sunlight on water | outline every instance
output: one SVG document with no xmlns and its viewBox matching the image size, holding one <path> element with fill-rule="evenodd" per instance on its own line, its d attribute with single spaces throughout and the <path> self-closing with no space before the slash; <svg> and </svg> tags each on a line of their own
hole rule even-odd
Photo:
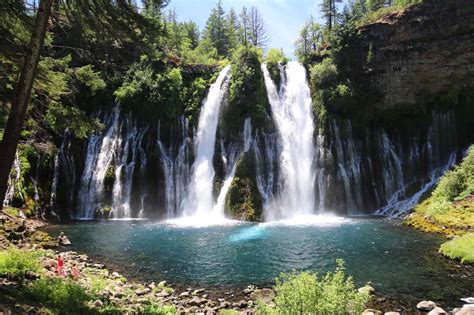
<svg viewBox="0 0 474 315">
<path fill-rule="evenodd" d="M 232 235 L 229 237 L 229 241 L 233 243 L 264 238 L 264 235 L 265 237 L 267 231 L 263 225 L 257 225 L 255 226 L 247 227 L 243 228 L 236 233 Z"/>
</svg>

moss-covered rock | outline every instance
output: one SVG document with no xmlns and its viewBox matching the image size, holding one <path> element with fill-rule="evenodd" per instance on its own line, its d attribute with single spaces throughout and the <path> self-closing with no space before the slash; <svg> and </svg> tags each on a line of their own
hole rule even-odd
<svg viewBox="0 0 474 315">
<path fill-rule="evenodd" d="M 236 219 L 252 221 L 258 221 L 261 219 L 262 209 L 262 200 L 256 184 L 255 175 L 255 168 L 253 156 L 247 152 L 242 155 L 237 163 L 236 173 L 226 198 L 226 209 L 229 215 Z"/>
</svg>

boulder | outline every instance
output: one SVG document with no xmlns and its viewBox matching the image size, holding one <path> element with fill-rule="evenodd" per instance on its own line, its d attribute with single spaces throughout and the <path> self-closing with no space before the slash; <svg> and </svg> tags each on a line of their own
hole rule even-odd
<svg viewBox="0 0 474 315">
<path fill-rule="evenodd" d="M 168 281 L 163 280 L 165 281 L 162 281 L 158 283 L 158 287 L 162 288 L 166 286 L 167 282 Z"/>
<path fill-rule="evenodd" d="M 373 309 L 367 309 L 363 311 L 362 315 L 381 315 L 382 313 L 381 311 Z"/>
<path fill-rule="evenodd" d="M 400 313 L 398 312 L 385 312 L 384 315 L 400 315 Z"/>
<path fill-rule="evenodd" d="M 431 310 L 428 314 L 429 315 L 439 315 L 448 314 L 443 309 L 439 307 L 435 307 L 435 308 Z"/>
<path fill-rule="evenodd" d="M 182 292 L 179 296 L 180 297 L 189 297 L 190 296 L 190 292 L 186 291 Z"/>
<path fill-rule="evenodd" d="M 474 305 L 465 305 L 460 309 L 456 309 L 452 312 L 456 315 L 474 315 Z"/>
<path fill-rule="evenodd" d="M 437 307 L 436 303 L 432 301 L 422 301 L 417 304 L 417 309 L 424 312 L 429 312 L 435 308 Z"/>
<path fill-rule="evenodd" d="M 267 304 L 272 301 L 275 297 L 275 294 L 273 290 L 272 289 L 264 288 L 265 289 L 254 290 L 256 291 L 252 292 L 250 297 L 254 300 L 257 301 L 259 300 L 266 304 Z"/>
<path fill-rule="evenodd" d="M 145 288 L 143 289 L 139 289 L 135 290 L 135 294 L 138 296 L 142 296 L 147 294 L 150 293 L 151 290 L 149 288 Z"/>
<path fill-rule="evenodd" d="M 370 285 L 366 285 L 366 286 L 359 288 L 358 291 L 360 293 L 371 295 L 375 293 L 375 289 L 371 286 Z"/>
<path fill-rule="evenodd" d="M 194 306 L 201 306 L 199 305 L 203 304 L 203 299 L 202 301 L 199 297 L 195 296 L 195 297 L 191 299 L 188 303 L 189 305 Z"/>
</svg>

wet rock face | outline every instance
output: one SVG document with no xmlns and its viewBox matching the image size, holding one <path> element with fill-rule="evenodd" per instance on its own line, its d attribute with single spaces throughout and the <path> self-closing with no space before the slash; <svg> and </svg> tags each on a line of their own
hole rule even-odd
<svg viewBox="0 0 474 315">
<path fill-rule="evenodd" d="M 365 26 L 360 30 L 366 42 L 366 48 L 372 51 L 373 60 L 368 64 L 372 83 L 382 94 L 381 109 L 389 109 L 397 105 L 410 105 L 427 96 L 448 93 L 454 90 L 474 88 L 474 7 L 471 0 L 455 0 L 447 1 L 427 0 L 421 4 L 416 5 L 402 13 L 394 13 L 384 18 L 379 22 Z"/>
</svg>

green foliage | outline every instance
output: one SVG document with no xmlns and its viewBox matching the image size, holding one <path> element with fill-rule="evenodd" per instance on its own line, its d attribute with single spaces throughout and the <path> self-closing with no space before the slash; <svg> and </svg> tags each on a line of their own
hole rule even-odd
<svg viewBox="0 0 474 315">
<path fill-rule="evenodd" d="M 91 95 L 95 95 L 97 91 L 104 89 L 106 85 L 105 81 L 100 77 L 100 72 L 95 72 L 92 65 L 86 65 L 75 70 L 75 74 L 78 81 L 85 85 L 89 90 Z"/>
<path fill-rule="evenodd" d="M 474 227 L 474 146 L 471 146 L 465 159 L 452 170 L 447 172 L 440 180 L 431 197 L 422 203 L 416 206 L 415 211 L 404 220 L 406 224 L 411 225 L 424 231 L 431 232 L 441 233 L 448 236 L 461 235 Z"/>
<path fill-rule="evenodd" d="M 89 309 L 86 304 L 91 298 L 81 286 L 71 280 L 55 277 L 57 278 L 50 278 L 40 279 L 33 282 L 27 287 L 25 289 L 25 295 L 32 301 L 49 308 L 59 314 L 88 314 L 92 313 Z"/>
<path fill-rule="evenodd" d="M 314 21 L 313 17 L 311 16 L 310 20 L 306 22 L 301 31 L 298 38 L 295 43 L 295 54 L 300 62 L 306 64 L 310 62 L 312 58 L 323 45 L 324 37 L 324 31 L 322 26 Z"/>
<path fill-rule="evenodd" d="M 455 167 L 453 170 L 448 172 L 444 175 L 433 193 L 433 197 L 437 200 L 448 202 L 451 202 L 457 200 L 461 200 L 468 196 L 474 194 L 474 145 L 469 150 L 468 154 L 461 164 Z"/>
<path fill-rule="evenodd" d="M 151 314 L 158 315 L 172 315 L 177 313 L 175 307 L 172 305 L 164 305 L 160 303 L 156 302 L 152 302 L 152 303 L 142 305 L 140 311 L 138 311 L 138 314 L 149 315 L 147 314 L 153 315 Z"/>
<path fill-rule="evenodd" d="M 474 234 L 466 234 L 466 235 L 458 237 L 442 244 L 439 250 L 439 252 L 448 257 L 452 259 L 460 259 L 462 263 L 474 263 Z"/>
<path fill-rule="evenodd" d="M 255 180 L 254 171 L 255 167 L 253 157 L 247 153 L 244 153 L 237 162 L 235 175 L 226 197 L 226 209 L 233 218 L 240 220 L 242 219 L 252 221 L 257 221 L 261 219 L 262 206 L 262 199 L 257 187 Z"/>
<path fill-rule="evenodd" d="M 47 109 L 45 119 L 56 133 L 61 134 L 66 128 L 79 139 L 84 139 L 86 138 L 95 132 L 101 130 L 105 126 L 97 119 L 88 118 L 83 111 L 76 107 L 68 106 L 64 106 L 56 102 L 52 102 Z"/>
<path fill-rule="evenodd" d="M 251 46 L 248 47 L 240 46 L 234 54 L 232 60 L 232 75 L 230 80 L 229 89 L 228 105 L 224 110 L 222 117 L 225 131 L 232 135 L 237 136 L 243 128 L 244 120 L 250 116 L 253 128 L 261 128 L 265 126 L 266 120 L 269 115 L 269 105 L 266 92 L 263 75 L 261 68 L 262 50 Z"/>
<path fill-rule="evenodd" d="M 262 314 L 319 314 L 323 315 L 342 314 L 361 314 L 369 300 L 369 295 L 366 293 L 359 293 L 356 289 L 351 277 L 346 277 L 344 265 L 342 261 L 338 259 L 336 272 L 330 272 L 320 278 L 316 274 L 309 272 L 282 274 L 276 281 L 275 292 L 276 290 L 275 309 L 271 310 L 268 306 L 264 307 L 260 306 L 257 313 Z"/>
<path fill-rule="evenodd" d="M 7 274 L 19 277 L 23 277 L 28 272 L 39 272 L 41 268 L 40 269 L 39 257 L 41 257 L 42 253 L 38 251 L 31 251 L 19 249 L 15 247 L 9 247 L 8 249 L 0 251 L 0 274 L 5 275 Z"/>
<path fill-rule="evenodd" d="M 280 67 L 279 69 L 280 64 L 284 65 L 288 62 L 288 58 L 284 55 L 283 51 L 278 49 L 273 48 L 268 51 L 265 61 L 266 65 L 272 79 L 275 83 L 277 87 L 280 85 Z"/>
</svg>

